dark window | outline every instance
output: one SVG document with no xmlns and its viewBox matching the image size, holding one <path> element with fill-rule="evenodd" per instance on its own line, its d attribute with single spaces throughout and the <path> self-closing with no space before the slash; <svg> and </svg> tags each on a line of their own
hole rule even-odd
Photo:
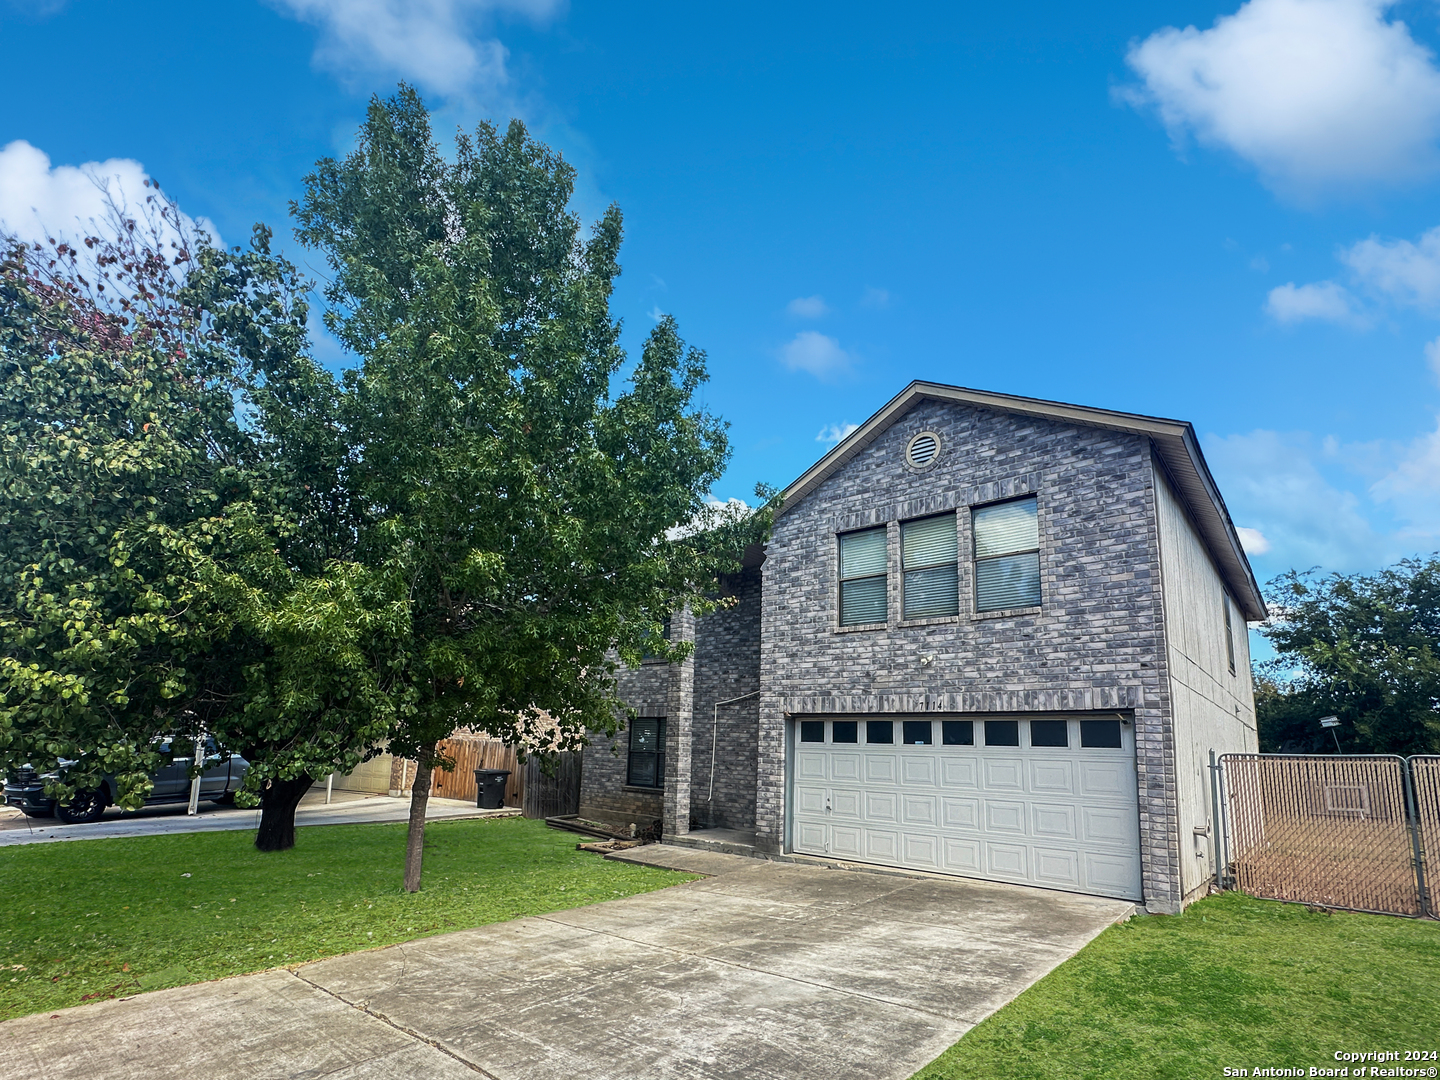
<svg viewBox="0 0 1440 1080">
<path fill-rule="evenodd" d="M 901 524 L 901 552 L 903 576 L 903 617 L 907 619 L 952 616 L 958 614 L 958 541 L 955 515 L 950 513 Z"/>
<path fill-rule="evenodd" d="M 1030 722 L 1031 745 L 1035 747 L 1068 747 L 1068 722 L 1063 720 L 1036 720 Z"/>
<path fill-rule="evenodd" d="M 932 745 L 932 722 L 928 720 L 922 721 L 914 721 L 908 720 L 903 722 L 903 740 L 906 745 Z"/>
<path fill-rule="evenodd" d="M 1120 720 L 1081 720 L 1081 748 L 1103 748 L 1116 749 L 1122 747 Z"/>
<path fill-rule="evenodd" d="M 887 531 L 885 525 L 879 527 L 839 536 L 840 580 L 840 625 L 845 626 L 885 622 L 887 618 Z"/>
<path fill-rule="evenodd" d="M 825 739 L 825 721 L 802 721 L 800 727 L 800 741 L 804 743 L 823 743 Z"/>
<path fill-rule="evenodd" d="M 1222 601 L 1224 608 L 1224 616 L 1227 658 L 1229 671 L 1232 676 L 1236 671 L 1235 649 L 1231 607 L 1228 596 L 1223 596 Z"/>
<path fill-rule="evenodd" d="M 658 641 L 668 642 L 670 638 L 671 628 L 671 620 L 668 616 L 663 620 Z M 642 660 L 651 660 L 657 658 L 657 654 L 653 653 L 648 646 L 642 654 Z"/>
<path fill-rule="evenodd" d="M 942 722 L 942 736 L 944 745 L 974 745 L 973 721 L 946 720 Z"/>
<path fill-rule="evenodd" d="M 893 721 L 867 721 L 867 743 L 876 744 L 893 744 Z"/>
<path fill-rule="evenodd" d="M 631 786 L 663 788 L 664 782 L 664 755 L 665 719 L 647 718 L 636 718 L 630 724 L 627 782 Z"/>
<path fill-rule="evenodd" d="M 980 612 L 1041 605 L 1041 594 L 1037 500 L 1034 496 L 975 509 L 972 515 L 976 565 L 976 610 Z"/>
<path fill-rule="evenodd" d="M 985 728 L 985 745 L 990 746 L 1019 746 L 1018 720 L 988 720 L 984 722 Z"/>
<path fill-rule="evenodd" d="M 832 721 L 832 742 L 854 744 L 858 742 L 858 721 Z"/>
</svg>

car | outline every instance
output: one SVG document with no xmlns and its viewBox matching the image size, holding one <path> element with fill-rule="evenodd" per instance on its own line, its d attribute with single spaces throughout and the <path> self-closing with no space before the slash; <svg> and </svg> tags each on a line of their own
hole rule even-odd
<svg viewBox="0 0 1440 1080">
<path fill-rule="evenodd" d="M 97 788 L 77 793 L 68 806 L 59 805 L 43 791 L 46 777 L 27 765 L 7 779 L 4 788 L 5 803 L 32 817 L 55 817 L 66 823 L 96 822 L 113 802 L 117 788 L 114 776 L 106 775 Z M 220 804 L 231 803 L 244 781 L 250 763 L 237 753 L 225 755 L 211 738 L 207 743 L 206 768 L 201 777 L 200 798 Z M 146 806 L 188 802 L 191 788 L 189 773 L 194 758 L 185 754 L 174 758 L 150 775 L 154 787 L 145 801 Z M 161 743 L 158 750 L 164 757 L 172 755 L 169 741 Z"/>
</svg>

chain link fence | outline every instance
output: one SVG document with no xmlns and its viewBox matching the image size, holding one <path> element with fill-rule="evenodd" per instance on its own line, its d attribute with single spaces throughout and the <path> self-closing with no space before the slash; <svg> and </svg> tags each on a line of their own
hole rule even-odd
<svg viewBox="0 0 1440 1080">
<path fill-rule="evenodd" d="M 1440 912 L 1433 886 L 1427 889 L 1424 852 L 1440 862 L 1440 757 L 1406 759 L 1397 756 L 1230 754 L 1221 757 L 1224 800 L 1226 863 L 1234 887 L 1252 896 L 1368 912 L 1417 916 Z"/>
</svg>

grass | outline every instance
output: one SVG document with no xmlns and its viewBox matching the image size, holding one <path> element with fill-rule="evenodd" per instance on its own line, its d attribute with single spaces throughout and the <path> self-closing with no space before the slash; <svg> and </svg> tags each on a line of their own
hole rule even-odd
<svg viewBox="0 0 1440 1080">
<path fill-rule="evenodd" d="M 912 1080 L 945 1080 L 981 1076 L 991 1080 L 1099 1080 L 1186 1080 L 1223 1075 L 1224 1067 L 1344 1067 L 1332 1057 L 1336 1051 L 1440 1049 L 1440 923 L 1382 916 L 1313 912 L 1303 907 L 1228 893 L 1194 903 L 1183 915 L 1142 917 L 1108 929 L 1082 951 L 973 1030 Z M 1426 1069 L 1436 1062 L 1411 1062 Z"/>
<path fill-rule="evenodd" d="M 0 922 L 0 1019 L 317 959 L 450 931 L 652 891 L 689 879 L 693 876 L 616 862 L 575 850 L 576 837 L 521 818 L 430 823 L 427 827 L 424 887 L 413 896 L 402 891 L 405 824 L 302 827 L 295 848 L 285 853 L 257 853 L 248 832 L 222 832 L 26 845 L 0 850 L 0 892 L 6 911 Z"/>
</svg>

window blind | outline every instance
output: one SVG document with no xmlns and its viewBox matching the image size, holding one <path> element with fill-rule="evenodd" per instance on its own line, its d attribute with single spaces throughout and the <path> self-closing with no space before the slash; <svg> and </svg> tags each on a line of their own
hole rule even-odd
<svg viewBox="0 0 1440 1080">
<path fill-rule="evenodd" d="M 1039 547 L 1037 501 L 1034 497 L 977 509 L 973 515 L 976 558 L 1010 554 Z"/>
<path fill-rule="evenodd" d="M 976 560 L 976 610 L 980 612 L 1038 606 L 1041 602 L 1041 586 L 1039 564 L 1038 506 L 1035 496 L 977 509 L 972 514 Z"/>
<path fill-rule="evenodd" d="M 839 540 L 840 564 L 840 625 L 852 625 L 886 622 L 887 616 L 887 529 L 881 527 L 840 535 Z"/>
<path fill-rule="evenodd" d="M 988 611 L 1012 608 L 1040 606 L 1041 596 L 1038 552 L 976 560 L 976 577 L 977 611 Z"/>
<path fill-rule="evenodd" d="M 902 565 L 904 569 L 903 617 L 907 619 L 950 616 L 958 613 L 958 545 L 955 515 L 946 514 L 901 524 Z"/>
<path fill-rule="evenodd" d="M 887 552 L 886 529 L 882 527 L 844 534 L 840 537 L 841 579 L 885 573 Z"/>
</svg>

